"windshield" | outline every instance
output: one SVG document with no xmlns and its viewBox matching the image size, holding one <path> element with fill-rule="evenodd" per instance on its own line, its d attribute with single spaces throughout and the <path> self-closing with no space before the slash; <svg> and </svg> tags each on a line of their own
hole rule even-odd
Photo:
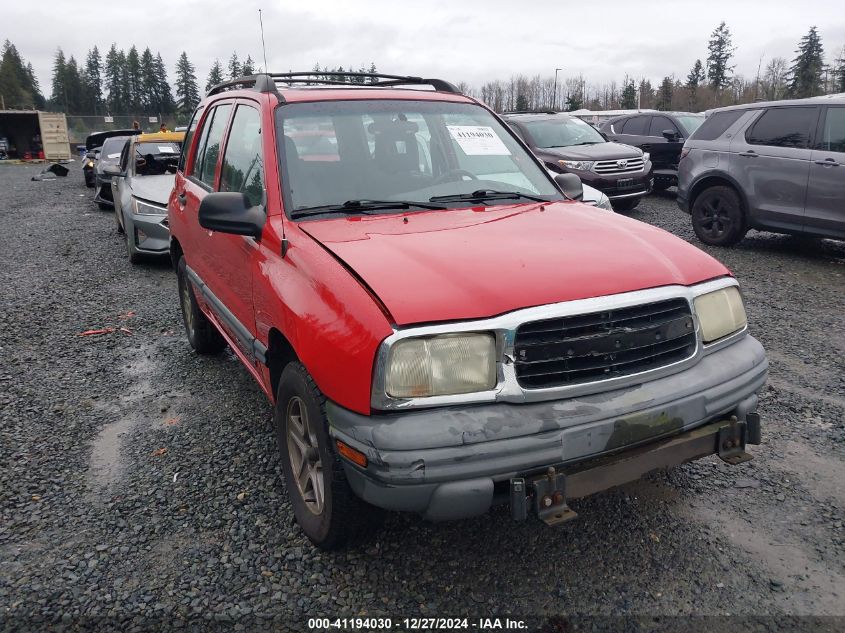
<svg viewBox="0 0 845 633">
<path fill-rule="evenodd" d="M 687 115 L 678 115 L 676 117 L 686 131 L 688 137 L 704 122 L 705 118 L 703 114 L 689 114 Z"/>
<path fill-rule="evenodd" d="M 118 163 L 123 148 L 126 142 L 129 137 L 111 137 L 104 142 L 100 152 L 99 161 L 106 164 L 111 163 Z"/>
<path fill-rule="evenodd" d="M 534 141 L 536 147 L 545 148 L 563 147 L 577 145 L 600 143 L 606 142 L 596 129 L 581 119 L 566 117 L 536 121 L 526 121 L 524 125 Z"/>
<path fill-rule="evenodd" d="M 277 110 L 277 124 L 286 209 L 296 217 L 298 210 L 353 204 L 341 209 L 327 209 L 325 213 L 343 213 L 366 208 L 370 212 L 392 213 L 397 207 L 391 201 L 404 203 L 406 209 L 422 205 L 444 207 L 503 204 L 527 201 L 526 196 L 547 200 L 560 200 L 564 197 L 534 160 L 487 110 L 475 104 L 408 100 L 362 100 L 289 104 Z"/>
<path fill-rule="evenodd" d="M 168 165 L 177 165 L 181 150 L 181 144 L 176 142 L 143 142 L 135 144 L 135 167 L 136 175 L 161 175 L 167 173 L 167 169 Z"/>
</svg>

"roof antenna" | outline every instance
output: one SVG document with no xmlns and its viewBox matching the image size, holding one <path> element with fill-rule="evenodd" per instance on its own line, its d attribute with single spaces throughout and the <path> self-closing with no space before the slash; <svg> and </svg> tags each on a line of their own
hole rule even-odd
<svg viewBox="0 0 845 633">
<path fill-rule="evenodd" d="M 264 72 L 267 73 L 269 72 L 267 64 L 266 53 L 266 49 L 264 37 L 263 24 L 262 15 L 262 11 L 259 7 L 258 11 L 259 13 L 260 28 L 261 32 L 262 46 L 264 61 Z"/>
</svg>

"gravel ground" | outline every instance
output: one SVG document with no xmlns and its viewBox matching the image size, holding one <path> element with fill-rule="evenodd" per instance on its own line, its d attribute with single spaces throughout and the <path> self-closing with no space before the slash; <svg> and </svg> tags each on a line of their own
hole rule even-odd
<svg viewBox="0 0 845 633">
<path fill-rule="evenodd" d="M 538 523 L 514 524 L 504 509 L 473 520 L 433 526 L 411 516 L 391 515 L 385 527 L 360 548 L 328 554 L 314 549 L 294 524 L 269 427 L 270 405 L 232 354 L 200 359 L 190 351 L 181 326 L 174 276 L 167 263 L 130 266 L 110 213 L 97 210 L 76 168 L 66 180 L 30 182 L 38 167 L 0 166 L 0 597 L 0 629 L 27 630 L 41 623 L 71 627 L 172 628 L 199 616 L 247 627 L 264 617 L 281 630 L 307 630 L 307 616 L 542 616 L 547 630 L 568 630 L 557 616 L 727 615 L 784 617 L 845 615 L 845 333 L 845 244 L 753 233 L 735 249 L 709 249 L 732 269 L 743 285 L 752 332 L 766 345 L 771 363 L 770 382 L 760 396 L 765 438 L 751 462 L 732 468 L 712 457 L 576 503 L 579 520 L 553 530 Z M 694 241 L 687 217 L 678 211 L 670 194 L 649 197 L 631 215 Z M 98 336 L 78 336 L 83 331 L 106 327 L 127 329 Z M 822 619 L 813 624 L 843 630 L 845 619 Z"/>
</svg>

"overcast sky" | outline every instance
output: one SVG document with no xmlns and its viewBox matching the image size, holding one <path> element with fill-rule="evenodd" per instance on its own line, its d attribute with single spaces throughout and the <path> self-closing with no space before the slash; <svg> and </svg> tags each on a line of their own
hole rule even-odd
<svg viewBox="0 0 845 633">
<path fill-rule="evenodd" d="M 764 63 L 776 55 L 792 60 L 798 40 L 814 25 L 818 26 L 829 62 L 845 47 L 845 12 L 842 0 L 561 0 L 530 1 L 498 0 L 141 0 L 135 2 L 92 0 L 0 0 L 0 39 L 11 39 L 25 59 L 32 62 L 45 94 L 49 97 L 52 59 L 58 46 L 81 62 L 95 43 L 104 55 L 113 42 L 126 50 L 132 45 L 162 52 L 171 80 L 178 55 L 184 49 L 196 67 L 201 89 L 215 57 L 225 63 L 234 49 L 242 60 L 249 54 L 263 67 L 257 9 L 263 10 L 268 65 L 272 71 L 310 70 L 315 63 L 358 67 L 374 61 L 381 72 L 434 76 L 477 86 L 488 80 L 520 73 L 553 76 L 555 67 L 563 68 L 560 78 L 582 74 L 590 84 L 622 79 L 625 74 L 658 82 L 667 73 L 684 80 L 696 58 L 705 59 L 710 32 L 723 20 L 729 24 L 736 48 L 736 72 L 754 78 L 761 55 Z"/>
</svg>

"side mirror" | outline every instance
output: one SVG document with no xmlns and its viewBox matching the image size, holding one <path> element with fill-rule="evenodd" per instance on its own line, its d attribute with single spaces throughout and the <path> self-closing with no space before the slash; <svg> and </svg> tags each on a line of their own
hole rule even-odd
<svg viewBox="0 0 845 633">
<path fill-rule="evenodd" d="M 198 214 L 200 226 L 207 229 L 232 234 L 249 236 L 259 240 L 266 220 L 264 209 L 260 206 L 253 206 L 245 194 L 238 192 L 214 192 L 206 195 L 201 202 Z"/>
<path fill-rule="evenodd" d="M 676 131 L 670 130 L 662 130 L 662 134 L 666 139 L 666 140 L 671 142 L 675 142 L 679 140 L 679 135 Z"/>
<path fill-rule="evenodd" d="M 568 173 L 555 174 L 554 180 L 565 196 L 573 200 L 583 200 L 583 186 L 581 180 L 576 174 Z"/>
<path fill-rule="evenodd" d="M 122 177 L 126 174 L 121 170 L 119 165 L 115 164 L 109 164 L 103 167 L 103 173 L 108 176 L 115 177 Z"/>
</svg>

